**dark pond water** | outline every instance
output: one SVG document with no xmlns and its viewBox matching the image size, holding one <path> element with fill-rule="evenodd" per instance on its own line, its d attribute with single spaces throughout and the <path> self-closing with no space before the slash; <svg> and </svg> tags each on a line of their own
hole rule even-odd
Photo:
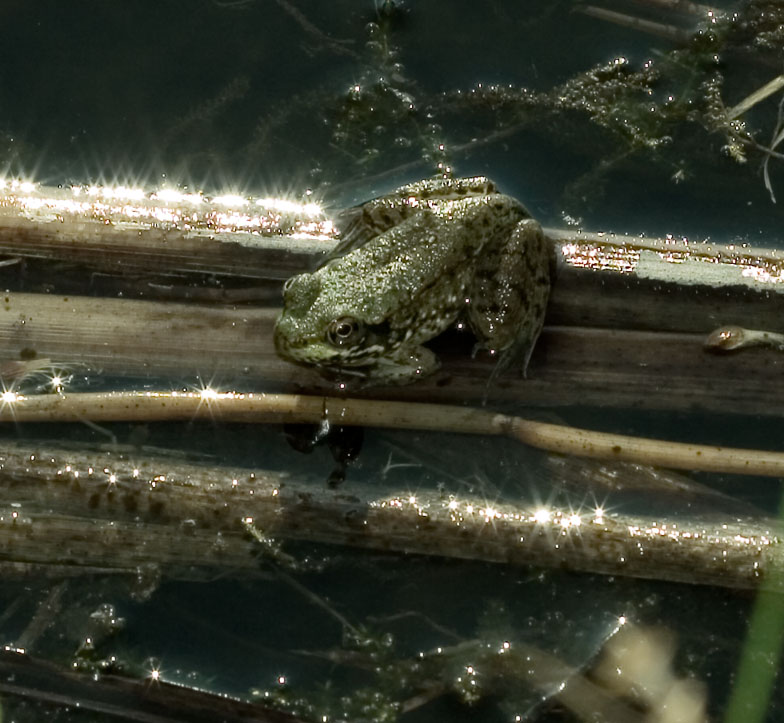
<svg viewBox="0 0 784 723">
<path fill-rule="evenodd" d="M 139 0 L 131 3 L 6 0 L 0 8 L 0 167 L 7 177 L 31 178 L 43 184 L 96 183 L 152 187 L 177 185 L 209 191 L 302 198 L 310 191 L 331 208 L 345 207 L 449 167 L 456 175 L 488 175 L 545 224 L 649 235 L 665 234 L 784 247 L 784 216 L 762 180 L 763 153 L 747 144 L 742 164 L 727 149 L 738 141 L 707 121 L 708 83 L 716 82 L 726 106 L 736 104 L 781 71 L 782 49 L 762 50 L 739 30 L 734 40 L 687 39 L 697 22 L 688 14 L 618 1 L 603 7 L 668 26 L 671 38 L 586 15 L 573 3 L 544 1 L 322 2 L 303 0 Z M 131 672 L 159 665 L 166 679 L 247 698 L 253 689 L 278 689 L 283 675 L 292 694 L 311 701 L 310 717 L 340 718 L 341 695 L 356 698 L 349 720 L 391 720 L 383 703 L 400 695 L 392 668 L 380 673 L 325 654 L 351 648 L 340 615 L 392 660 L 407 661 L 423 651 L 504 635 L 542 648 L 576 667 L 585 666 L 622 616 L 671 631 L 676 641 L 675 670 L 706 683 L 711 719 L 722 719 L 743 647 L 754 595 L 717 588 L 301 545 L 285 546 L 292 556 L 324 559 L 324 570 L 296 574 L 297 585 L 264 560 L 253 578 L 216 570 L 212 580 L 163 579 L 141 599 L 131 585 L 98 577 L 69 581 L 61 612 L 35 652 L 67 665 L 81 642 L 90 613 L 109 602 L 126 621 L 122 630 L 97 641 L 97 659 L 116 655 Z M 385 487 L 468 489 L 479 495 L 541 501 L 553 494 L 536 458 L 510 443 L 367 430 L 359 463 L 350 469 L 348 481 L 370 480 Z M 326 447 L 304 457 L 288 447 L 281 428 L 192 423 L 187 425 L 109 426 L 119 441 L 211 454 L 224 463 L 284 469 L 323 485 L 334 464 Z M 576 405 L 554 412 L 575 425 L 781 449 L 779 422 L 620 410 L 609 413 Z M 577 720 L 557 705 L 537 706 L 541 694 L 509 686 L 469 708 L 447 693 L 399 718 L 405 721 Z M 54 582 L 33 576 L 0 585 L 0 643 L 14 644 Z M 717 479 L 706 475 L 699 479 L 775 514 L 779 482 Z M 778 94 L 756 105 L 745 118 L 760 145 L 776 136 Z M 43 430 L 21 426 L 14 435 L 86 442 L 105 441 L 95 429 L 61 425 Z M 44 708 L 0 700 L 0 720 L 41 720 Z M 784 166 L 774 158 L 769 167 L 772 191 L 784 197 Z M 781 720 L 782 693 L 774 687 L 767 720 Z M 57 720 L 97 720 L 58 710 Z M 101 379 L 90 384 L 116 388 L 128 381 Z M 359 714 L 358 695 L 376 701 Z M 162 378 L 154 383 L 180 385 L 188 380 Z"/>
</svg>

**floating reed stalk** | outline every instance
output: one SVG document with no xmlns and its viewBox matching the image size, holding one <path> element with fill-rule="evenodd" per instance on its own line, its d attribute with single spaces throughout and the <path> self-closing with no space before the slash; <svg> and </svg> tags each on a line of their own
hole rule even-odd
<svg viewBox="0 0 784 723">
<path fill-rule="evenodd" d="M 141 392 L 78 393 L 26 396 L 7 391 L 3 396 L 4 404 L 0 410 L 0 422 L 125 421 L 156 421 L 194 419 L 218 419 L 224 422 L 262 423 L 278 422 L 309 423 L 327 421 L 339 425 L 428 430 L 509 437 L 534 447 L 552 452 L 680 469 L 766 476 L 784 476 L 784 453 L 681 443 L 627 436 L 539 422 L 468 407 L 315 396 L 253 393 L 220 393 L 206 390 L 202 392 L 147 391 Z"/>
<path fill-rule="evenodd" d="M 130 571 L 146 564 L 165 569 L 181 567 L 240 571 L 257 566 L 254 557 L 262 551 L 248 531 L 248 525 L 261 535 L 378 550 L 519 565 L 537 565 L 608 574 L 744 588 L 755 586 L 762 577 L 784 581 L 784 554 L 775 523 L 763 520 L 741 523 L 734 519 L 710 521 L 668 520 L 611 513 L 600 508 L 564 509 L 496 503 L 438 492 L 405 491 L 380 495 L 377 487 L 347 482 L 338 492 L 273 472 L 196 465 L 146 453 L 139 460 L 122 453 L 62 450 L 45 444 L 5 444 L 0 447 L 0 499 L 0 558 L 5 572 L 43 565 L 76 571 L 83 567 Z"/>
</svg>

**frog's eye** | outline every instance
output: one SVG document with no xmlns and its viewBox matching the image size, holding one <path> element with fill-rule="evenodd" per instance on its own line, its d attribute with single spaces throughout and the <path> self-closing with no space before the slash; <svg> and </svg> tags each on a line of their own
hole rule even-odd
<svg viewBox="0 0 784 723">
<path fill-rule="evenodd" d="M 331 322 L 327 330 L 326 337 L 329 343 L 335 346 L 355 345 L 361 342 L 365 335 L 364 324 L 358 320 L 352 317 L 341 317 Z"/>
<path fill-rule="evenodd" d="M 289 289 L 291 287 L 292 283 L 296 277 L 292 276 L 293 277 L 290 277 L 284 282 L 283 287 L 283 292 L 286 293 Z"/>
</svg>

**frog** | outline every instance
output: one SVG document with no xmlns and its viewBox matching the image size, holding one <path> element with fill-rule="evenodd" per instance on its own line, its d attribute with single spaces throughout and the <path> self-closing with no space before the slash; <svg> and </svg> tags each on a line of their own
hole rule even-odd
<svg viewBox="0 0 784 723">
<path fill-rule="evenodd" d="M 428 179 L 404 185 L 390 193 L 344 211 L 335 220 L 342 240 L 315 271 L 294 276 L 284 283 L 282 310 L 274 327 L 274 344 L 279 357 L 316 369 L 329 378 L 360 380 L 363 385 L 410 384 L 435 372 L 441 366 L 437 357 L 425 344 L 454 325 L 466 324 L 478 340 L 474 351 L 487 350 L 498 359 L 497 370 L 504 370 L 519 358 L 523 375 L 542 328 L 554 274 L 554 250 L 539 224 L 519 201 L 500 192 L 495 184 L 485 177 Z"/>
</svg>

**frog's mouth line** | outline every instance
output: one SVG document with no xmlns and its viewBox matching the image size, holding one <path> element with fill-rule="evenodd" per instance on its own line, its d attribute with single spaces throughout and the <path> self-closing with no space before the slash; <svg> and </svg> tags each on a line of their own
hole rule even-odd
<svg viewBox="0 0 784 723">
<path fill-rule="evenodd" d="M 325 351 L 316 362 L 321 366 L 328 367 L 345 367 L 353 369 L 375 366 L 385 361 L 388 356 L 394 354 L 401 344 L 403 337 L 393 331 L 388 321 L 379 324 L 367 325 L 361 343 L 346 347 L 335 346 L 326 341 L 321 341 L 318 346 Z"/>
<path fill-rule="evenodd" d="M 319 363 L 321 366 L 339 368 L 344 368 L 354 370 L 377 366 L 387 362 L 386 355 L 393 352 L 396 347 L 391 347 L 381 344 L 373 344 L 369 346 L 365 344 L 347 352 L 340 350 L 329 358 Z"/>
<path fill-rule="evenodd" d="M 313 364 L 325 378 L 337 382 L 344 381 L 348 379 L 363 380 L 376 380 L 380 379 L 394 385 L 394 378 L 399 375 L 390 373 L 391 370 L 397 370 L 406 366 L 399 363 L 383 357 L 379 357 L 363 365 L 350 366 L 346 365 Z M 412 364 L 412 369 L 417 369 Z"/>
<path fill-rule="evenodd" d="M 376 344 L 369 346 L 363 345 L 352 348 L 337 349 L 322 339 L 315 343 L 312 339 L 296 344 L 292 344 L 284 337 L 276 335 L 274 339 L 275 347 L 279 356 L 290 361 L 300 364 L 316 366 L 325 370 L 351 370 L 352 374 L 367 375 L 360 371 L 363 367 L 371 367 L 379 363 L 390 350 L 386 345 Z"/>
<path fill-rule="evenodd" d="M 294 343 L 284 335 L 274 333 L 274 345 L 279 356 L 296 364 L 311 367 L 316 367 L 322 376 L 334 380 L 350 378 L 358 379 L 386 378 L 385 370 L 399 369 L 407 365 L 393 358 L 404 341 L 410 337 L 410 333 L 400 333 L 392 328 L 389 322 L 385 322 L 366 326 L 362 343 L 353 346 L 337 347 L 322 338 L 306 338 Z"/>
</svg>

